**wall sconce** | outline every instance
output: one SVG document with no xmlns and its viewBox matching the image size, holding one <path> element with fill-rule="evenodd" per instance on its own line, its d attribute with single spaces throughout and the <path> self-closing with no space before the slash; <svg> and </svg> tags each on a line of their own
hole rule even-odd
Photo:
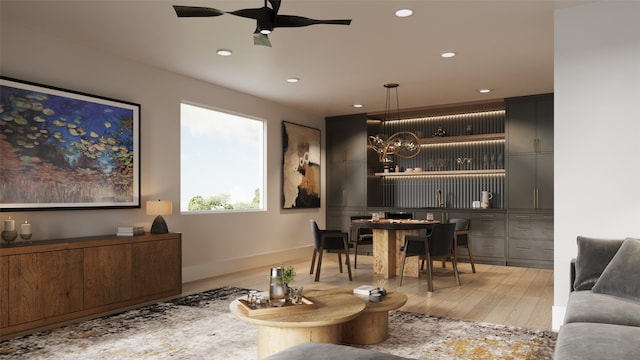
<svg viewBox="0 0 640 360">
<path fill-rule="evenodd" d="M 146 211 L 147 215 L 157 215 L 152 224 L 150 232 L 154 234 L 161 234 L 168 233 L 168 228 L 166 223 L 162 216 L 163 215 L 172 215 L 172 201 L 163 201 L 159 200 L 157 201 L 146 201 Z"/>
</svg>

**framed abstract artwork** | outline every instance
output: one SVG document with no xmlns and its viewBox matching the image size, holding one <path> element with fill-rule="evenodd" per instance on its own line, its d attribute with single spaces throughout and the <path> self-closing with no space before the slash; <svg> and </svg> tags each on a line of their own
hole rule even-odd
<svg viewBox="0 0 640 360">
<path fill-rule="evenodd" d="M 140 105 L 132 103 L 3 77 L 0 77 L 0 211 L 140 207 Z"/>
<path fill-rule="evenodd" d="M 320 208 L 321 186 L 321 165 L 320 161 L 321 151 L 321 146 L 320 130 L 313 128 L 284 121 L 282 125 L 283 153 L 282 174 L 282 209 Z"/>
</svg>

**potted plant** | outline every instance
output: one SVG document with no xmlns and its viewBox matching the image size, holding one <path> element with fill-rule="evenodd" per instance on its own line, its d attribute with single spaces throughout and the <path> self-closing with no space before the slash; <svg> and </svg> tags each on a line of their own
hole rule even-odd
<svg viewBox="0 0 640 360">
<path fill-rule="evenodd" d="M 283 268 L 283 279 L 285 286 L 289 287 L 289 285 L 293 280 L 296 274 L 295 271 L 294 267 L 290 265 L 281 265 L 279 266 Z"/>
</svg>

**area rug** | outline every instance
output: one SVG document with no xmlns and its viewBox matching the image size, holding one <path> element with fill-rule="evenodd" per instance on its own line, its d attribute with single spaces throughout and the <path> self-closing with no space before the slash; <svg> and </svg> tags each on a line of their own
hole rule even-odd
<svg viewBox="0 0 640 360">
<path fill-rule="evenodd" d="M 225 287 L 144 307 L 51 330 L 0 342 L 0 359 L 201 359 L 256 359 L 257 328 L 236 318 L 229 311 L 228 306 L 231 301 L 247 293 L 247 289 Z M 402 311 L 391 311 L 389 322 L 390 336 L 384 343 L 359 347 L 417 359 L 514 359 L 552 359 L 557 333 L 482 323 L 456 320 Z"/>
</svg>

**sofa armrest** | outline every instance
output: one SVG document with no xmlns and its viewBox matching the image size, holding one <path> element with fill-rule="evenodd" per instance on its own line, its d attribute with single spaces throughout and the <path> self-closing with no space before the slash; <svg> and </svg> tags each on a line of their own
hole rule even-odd
<svg viewBox="0 0 640 360">
<path fill-rule="evenodd" d="M 571 292 L 575 290 L 574 285 L 576 277 L 576 259 L 574 258 L 572 258 L 570 262 L 570 292 Z"/>
</svg>

